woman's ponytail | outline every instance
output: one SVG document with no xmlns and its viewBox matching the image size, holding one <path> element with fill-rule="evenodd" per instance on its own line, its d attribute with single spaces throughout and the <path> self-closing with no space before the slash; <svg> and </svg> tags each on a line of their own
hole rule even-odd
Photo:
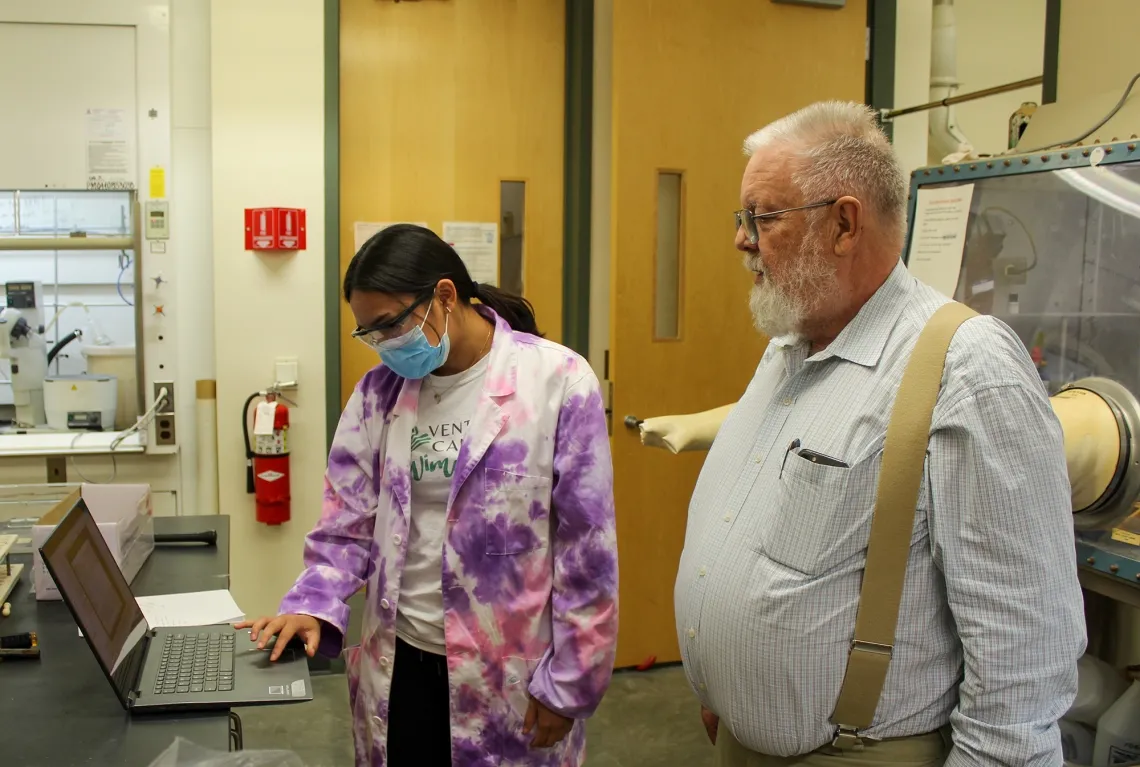
<svg viewBox="0 0 1140 767">
<path fill-rule="evenodd" d="M 508 293 L 494 286 L 473 282 L 474 288 L 474 297 L 481 303 L 487 306 L 506 321 L 513 330 L 538 336 L 543 335 L 539 332 L 533 306 L 525 298 Z"/>
</svg>

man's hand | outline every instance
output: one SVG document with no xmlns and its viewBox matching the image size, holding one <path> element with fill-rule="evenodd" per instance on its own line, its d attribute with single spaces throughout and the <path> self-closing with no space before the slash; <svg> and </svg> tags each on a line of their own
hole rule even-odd
<svg viewBox="0 0 1140 767">
<path fill-rule="evenodd" d="M 575 721 L 555 713 L 532 697 L 525 718 L 523 732 L 529 735 L 533 730 L 535 734 L 530 745 L 534 748 L 546 748 L 556 745 L 569 733 Z"/>
<path fill-rule="evenodd" d="M 714 745 L 716 744 L 719 725 L 719 717 L 710 710 L 702 706 L 701 709 L 701 718 L 710 742 Z"/>
<path fill-rule="evenodd" d="M 270 638 L 276 635 L 277 639 L 270 657 L 270 661 L 276 661 L 294 636 L 299 637 L 304 643 L 307 656 L 313 657 L 316 653 L 320 640 L 320 622 L 312 616 L 296 614 L 285 614 L 274 618 L 262 617 L 254 621 L 245 621 L 235 624 L 236 629 L 250 628 L 250 641 L 257 642 L 259 649 L 264 649 Z"/>
</svg>

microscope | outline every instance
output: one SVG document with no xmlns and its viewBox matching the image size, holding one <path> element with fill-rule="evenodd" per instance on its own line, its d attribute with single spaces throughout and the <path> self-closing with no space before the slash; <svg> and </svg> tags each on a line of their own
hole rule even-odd
<svg viewBox="0 0 1140 767">
<path fill-rule="evenodd" d="M 47 375 L 48 363 L 42 311 L 44 305 L 42 284 L 30 282 L 6 283 L 6 306 L 0 310 L 0 359 L 9 359 L 15 408 L 15 425 L 25 427 L 41 426 L 46 423 L 44 399 L 44 381 Z"/>
</svg>

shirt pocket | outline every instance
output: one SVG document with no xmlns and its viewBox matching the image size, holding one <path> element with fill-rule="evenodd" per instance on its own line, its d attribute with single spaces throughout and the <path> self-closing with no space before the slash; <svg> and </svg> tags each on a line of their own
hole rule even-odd
<svg viewBox="0 0 1140 767">
<path fill-rule="evenodd" d="M 499 556 L 523 554 L 546 546 L 545 523 L 548 524 L 552 484 L 550 478 L 524 475 L 493 469 L 485 469 L 485 479 L 486 554 Z"/>
<path fill-rule="evenodd" d="M 879 451 L 848 468 L 813 462 L 790 452 L 783 467 L 774 504 L 763 518 L 757 538 L 758 552 L 776 563 L 809 576 L 820 576 L 839 568 L 866 549 L 875 502 L 878 476 L 882 453 Z"/>
</svg>

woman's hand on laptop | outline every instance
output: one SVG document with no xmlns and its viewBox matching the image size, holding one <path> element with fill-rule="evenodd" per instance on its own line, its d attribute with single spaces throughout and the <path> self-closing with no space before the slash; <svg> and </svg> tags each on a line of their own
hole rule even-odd
<svg viewBox="0 0 1140 767">
<path fill-rule="evenodd" d="M 306 654 L 310 657 L 315 656 L 320 640 L 320 622 L 312 616 L 300 614 L 283 614 L 274 618 L 262 617 L 254 621 L 245 621 L 235 624 L 236 629 L 250 628 L 250 639 L 258 644 L 259 649 L 264 649 L 268 642 L 274 636 L 278 637 L 270 657 L 270 661 L 276 661 L 294 636 L 304 642 Z"/>
</svg>

